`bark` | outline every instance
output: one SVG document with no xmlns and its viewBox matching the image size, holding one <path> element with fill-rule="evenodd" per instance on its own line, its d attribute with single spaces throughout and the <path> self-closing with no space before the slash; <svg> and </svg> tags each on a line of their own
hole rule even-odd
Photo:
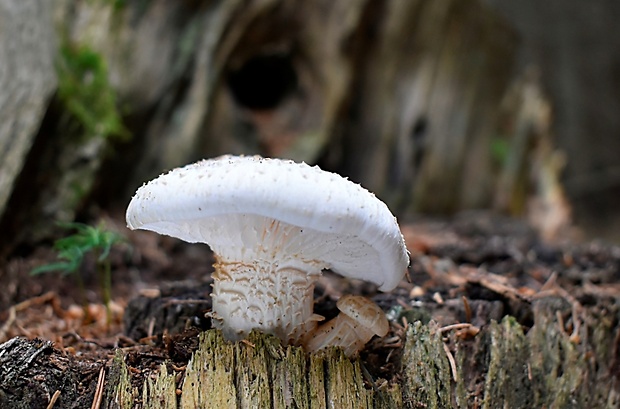
<svg viewBox="0 0 620 409">
<path fill-rule="evenodd" d="M 72 359 L 54 348 L 50 341 L 36 339 L 29 341 L 22 338 L 14 338 L 0 345 L 0 406 L 4 408 L 26 409 L 37 408 L 46 408 L 56 390 L 61 394 L 56 407 L 69 408 L 78 408 L 89 407 L 94 393 L 95 385 L 90 379 L 99 369 L 100 365 L 93 362 Z"/>
<path fill-rule="evenodd" d="M 0 78 L 0 162 L 0 215 L 3 213 L 16 179 L 21 171 L 26 157 L 30 149 L 46 108 L 47 104 L 56 85 L 53 64 L 55 42 L 52 23 L 52 8 L 49 2 L 41 2 L 34 0 L 19 1 L 1 0 L 0 5 Z"/>
</svg>

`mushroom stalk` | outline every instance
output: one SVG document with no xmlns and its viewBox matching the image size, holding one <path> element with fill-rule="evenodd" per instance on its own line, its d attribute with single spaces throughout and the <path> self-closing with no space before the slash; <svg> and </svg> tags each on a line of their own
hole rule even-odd
<svg viewBox="0 0 620 409">
<path fill-rule="evenodd" d="M 341 347 L 348 357 L 357 355 L 374 335 L 385 336 L 389 329 L 389 324 L 385 315 L 381 309 L 369 299 L 360 296 L 346 295 L 337 301 L 337 306 L 341 312 L 338 316 L 317 328 L 313 333 L 308 333 L 302 342 L 307 352 L 315 352 L 321 349 L 332 346 Z"/>
<path fill-rule="evenodd" d="M 212 311 L 213 327 L 221 329 L 228 340 L 239 340 L 247 336 L 251 330 L 255 329 L 275 335 L 286 343 L 297 344 L 302 336 L 309 331 L 313 331 L 322 317 L 313 314 L 313 295 L 315 283 L 325 265 L 312 258 L 299 256 L 303 249 L 310 250 L 303 234 L 294 226 L 263 217 L 249 217 L 242 215 L 229 215 L 227 224 L 239 226 L 236 235 L 221 231 L 221 237 L 227 237 L 226 241 L 212 245 L 216 259 L 212 297 Z M 218 231 L 216 226 L 208 226 L 210 230 Z"/>
<path fill-rule="evenodd" d="M 126 217 L 128 228 L 148 230 L 178 238 L 190 243 L 203 243 L 209 245 L 216 257 L 211 315 L 215 328 L 220 328 L 228 339 L 239 340 L 255 329 L 276 335 L 286 343 L 303 344 L 306 338 L 311 345 L 327 345 L 320 338 L 336 338 L 345 349 L 351 348 L 341 343 L 349 335 L 329 335 L 338 328 L 355 333 L 359 341 L 350 341 L 361 346 L 371 337 L 363 328 L 379 323 L 384 326 L 376 334 L 386 333 L 388 324 L 382 311 L 374 312 L 367 322 L 356 320 L 354 312 L 346 312 L 338 301 L 340 310 L 358 324 L 342 317 L 334 322 L 332 331 L 322 326 L 315 339 L 305 334 L 317 332 L 317 322 L 323 318 L 313 314 L 313 285 L 324 269 L 352 278 L 374 282 L 381 291 L 389 291 L 396 287 L 404 275 L 409 258 L 397 221 L 386 205 L 366 189 L 338 175 L 304 164 L 286 160 L 226 155 L 177 168 L 147 183 L 137 190 L 127 209 Z M 353 303 L 363 311 L 372 311 L 358 302 Z"/>
<path fill-rule="evenodd" d="M 222 330 L 225 337 L 230 340 L 239 340 L 245 338 L 251 330 L 256 329 L 275 335 L 286 343 L 297 344 L 302 335 L 315 329 L 321 317 L 313 313 L 313 296 L 314 284 L 321 270 L 311 271 L 317 267 L 307 266 L 303 271 L 299 266 L 280 268 L 275 261 L 267 262 L 263 261 L 229 262 L 219 259 L 215 264 L 214 280 L 212 296 L 212 312 L 213 326 Z"/>
</svg>

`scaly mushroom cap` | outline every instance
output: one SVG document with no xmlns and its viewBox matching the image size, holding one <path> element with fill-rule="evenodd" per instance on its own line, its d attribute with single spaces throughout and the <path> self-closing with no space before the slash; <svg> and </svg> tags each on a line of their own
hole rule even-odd
<svg viewBox="0 0 620 409">
<path fill-rule="evenodd" d="M 217 252 L 223 252 L 240 241 L 235 236 L 244 235 L 243 225 L 254 225 L 252 218 L 266 218 L 296 227 L 286 233 L 291 244 L 273 251 L 295 253 L 288 256 L 311 260 L 320 260 L 321 266 L 345 276 L 376 283 L 383 292 L 393 289 L 403 277 L 408 263 L 408 254 L 396 220 L 385 204 L 364 188 L 338 175 L 301 163 L 285 160 L 238 156 L 223 156 L 215 159 L 205 160 L 173 170 L 139 188 L 127 209 L 126 217 L 129 228 L 150 230 L 191 242 L 207 243 Z"/>
</svg>

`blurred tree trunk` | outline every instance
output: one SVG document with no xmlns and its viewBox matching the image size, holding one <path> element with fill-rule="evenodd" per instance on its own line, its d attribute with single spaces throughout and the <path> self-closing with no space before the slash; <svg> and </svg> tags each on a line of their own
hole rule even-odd
<svg viewBox="0 0 620 409">
<path fill-rule="evenodd" d="M 53 63 L 55 45 L 51 14 L 51 3 L 34 0 L 15 1 L 7 0 L 0 0 L 0 216 L 4 211 L 16 180 L 23 167 L 25 159 L 32 145 L 34 137 L 39 127 L 47 105 L 56 85 Z"/>
<path fill-rule="evenodd" d="M 37 56 L 56 55 L 56 68 L 25 58 L 32 50 L 25 41 L 0 62 L 0 68 L 23 57 L 24 70 L 30 69 L 40 95 L 37 109 L 30 111 L 16 101 L 0 107 L 0 118 L 17 112 L 32 118 L 19 138 L 6 137 L 6 127 L 0 129 L 0 153 L 20 140 L 19 154 L 12 155 L 13 162 L 0 162 L 3 178 L 0 188 L 0 226 L 13 243 L 45 237 L 52 220 L 72 220 L 78 212 L 125 204 L 138 185 L 163 171 L 205 157 L 227 153 L 277 156 L 315 163 L 348 176 L 381 196 L 399 214 L 410 210 L 440 212 L 491 205 L 495 174 L 490 154 L 500 100 L 509 81 L 515 42 L 512 32 L 477 0 L 406 1 L 393 0 L 373 1 L 358 0 L 298 2 L 266 0 L 208 2 L 192 1 L 88 1 L 54 0 L 31 17 L 42 24 L 54 20 L 56 31 L 36 46 L 43 50 Z M 57 80 L 58 89 L 46 112 L 42 104 Z M 29 39 L 26 26 L 15 26 L 15 38 Z M 18 0 L 2 0 L 6 8 Z M 465 181 L 477 181 L 464 187 Z"/>
<path fill-rule="evenodd" d="M 342 147 L 339 159 L 345 173 L 387 199 L 396 208 L 436 213 L 447 213 L 458 209 L 489 206 L 494 180 L 491 146 L 496 130 L 501 99 L 512 76 L 512 61 L 516 46 L 516 40 L 511 30 L 478 2 L 445 1 L 433 2 L 418 1 L 398 2 L 383 2 L 383 7 L 367 16 L 372 24 L 360 41 L 354 85 L 348 95 L 350 125 L 341 129 Z"/>
</svg>

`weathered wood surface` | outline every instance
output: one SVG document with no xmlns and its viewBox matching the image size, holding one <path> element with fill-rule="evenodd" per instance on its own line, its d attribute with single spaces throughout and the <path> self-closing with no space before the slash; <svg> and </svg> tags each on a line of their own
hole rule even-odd
<svg viewBox="0 0 620 409">
<path fill-rule="evenodd" d="M 34 340 L 28 341 L 22 338 L 14 338 L 0 345 L 0 408 L 25 409 L 46 408 L 55 392 L 61 390 L 61 397 L 56 407 L 71 408 L 78 408 L 89 407 L 92 401 L 95 389 L 96 377 L 99 367 L 96 363 L 72 359 L 54 348 L 52 342 L 43 340 Z M 95 377 L 95 383 L 91 382 L 91 377 Z"/>
<path fill-rule="evenodd" d="M 537 300 L 532 304 L 533 326 L 527 331 L 511 316 L 484 326 L 476 336 L 462 339 L 451 333 L 444 332 L 435 324 L 411 323 L 406 333 L 400 380 L 387 383 L 364 373 L 363 362 L 346 358 L 339 350 L 332 350 L 308 357 L 297 347 L 283 347 L 273 337 L 253 334 L 247 343 L 226 343 L 218 331 L 210 330 L 200 335 L 200 345 L 185 368 L 179 368 L 165 362 L 158 368 L 128 368 L 124 351 L 118 349 L 114 358 L 106 364 L 105 392 L 101 408 L 161 407 L 166 408 L 403 408 L 527 408 L 538 407 L 585 408 L 620 407 L 617 365 L 618 309 L 616 305 L 607 310 L 593 308 L 583 313 L 584 323 L 573 334 L 567 331 L 558 317 L 571 315 L 571 307 L 565 299 L 554 296 Z M 62 391 L 55 408 L 84 407 L 74 404 L 93 397 L 96 375 L 79 382 L 79 397 L 72 395 L 85 368 L 93 374 L 98 372 L 98 365 L 70 364 L 63 354 L 44 341 L 28 341 L 16 338 L 0 346 L 0 403 L 5 407 L 45 408 L 55 389 Z M 453 369 L 446 350 L 453 356 Z M 23 406 L 10 406 L 21 401 Z"/>
<path fill-rule="evenodd" d="M 402 406 L 399 385 L 392 385 L 374 390 L 365 385 L 366 380 L 359 360 L 350 361 L 340 350 L 332 350 L 309 357 L 299 348 L 281 346 L 279 341 L 271 337 L 255 333 L 245 342 L 232 344 L 224 341 L 219 331 L 211 330 L 200 335 L 200 347 L 187 365 L 182 380 L 164 364 L 152 376 L 147 376 L 141 394 L 138 388 L 129 387 L 130 372 L 124 362 L 122 353 L 117 353 L 111 370 L 112 376 L 107 386 L 106 403 L 103 407 L 112 408 L 133 408 L 135 401 L 141 401 L 145 407 L 188 408 L 341 408 L 386 408 Z"/>
</svg>

